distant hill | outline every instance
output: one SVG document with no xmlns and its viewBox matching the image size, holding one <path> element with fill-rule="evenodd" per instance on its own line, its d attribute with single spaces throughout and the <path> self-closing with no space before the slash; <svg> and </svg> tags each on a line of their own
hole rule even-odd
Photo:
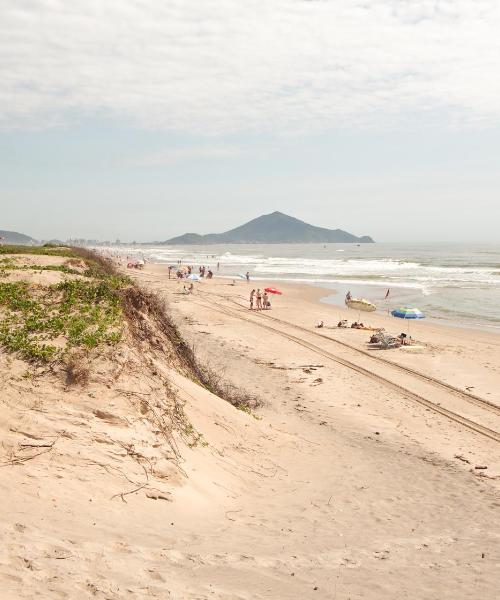
<svg viewBox="0 0 500 600">
<path fill-rule="evenodd" d="M 262 243 L 373 243 L 373 239 L 368 236 L 358 237 L 345 231 L 338 229 L 333 230 L 321 227 L 314 226 L 277 211 L 270 214 L 263 215 L 225 233 L 201 235 L 194 233 L 189 233 L 166 240 L 164 244 L 184 244 L 189 245 L 235 243 L 243 244 Z"/>
<path fill-rule="evenodd" d="M 0 244 L 7 244 L 30 245 L 35 244 L 38 242 L 29 236 L 16 232 L 0 230 Z"/>
</svg>

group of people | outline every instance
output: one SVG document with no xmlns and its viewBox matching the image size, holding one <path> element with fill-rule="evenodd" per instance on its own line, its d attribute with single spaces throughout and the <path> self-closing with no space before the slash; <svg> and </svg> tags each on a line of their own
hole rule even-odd
<svg viewBox="0 0 500 600">
<path fill-rule="evenodd" d="M 191 265 L 186 267 L 178 267 L 175 273 L 177 279 L 189 278 L 189 277 L 193 272 L 193 268 Z M 199 267 L 198 272 L 199 278 L 213 279 L 213 272 L 210 268 L 203 265 Z M 176 268 L 170 264 L 168 267 L 168 278 L 171 279 L 172 271 Z"/>
<path fill-rule="evenodd" d="M 371 328 L 366 326 L 361 322 L 354 322 L 349 326 L 347 319 L 341 319 L 337 324 L 337 328 L 348 328 L 369 330 L 373 328 Z M 323 320 L 319 320 L 316 325 L 316 328 L 323 328 L 326 326 L 325 325 Z"/>
<path fill-rule="evenodd" d="M 211 269 L 210 268 L 203 265 L 199 267 L 199 276 L 202 278 L 207 277 L 205 278 L 210 279 L 213 277 L 213 273 Z M 188 267 L 188 270 L 192 268 Z"/>
<path fill-rule="evenodd" d="M 146 258 L 145 260 L 144 256 L 140 259 L 135 258 L 133 257 L 129 257 L 127 254 L 126 260 L 127 268 L 130 269 L 139 269 L 139 270 L 143 269 L 146 263 Z"/>
<path fill-rule="evenodd" d="M 259 290 L 252 289 L 249 300 L 250 302 L 250 310 L 266 310 L 271 309 L 271 304 L 268 295 L 266 291 L 261 292 L 260 288 Z"/>
</svg>

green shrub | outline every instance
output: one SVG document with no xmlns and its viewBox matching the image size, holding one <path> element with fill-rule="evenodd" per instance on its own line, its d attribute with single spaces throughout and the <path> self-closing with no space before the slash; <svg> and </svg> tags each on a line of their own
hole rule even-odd
<svg viewBox="0 0 500 600">
<path fill-rule="evenodd" d="M 28 360 L 47 361 L 62 357 L 70 348 L 79 347 L 90 349 L 103 344 L 116 344 L 121 338 L 123 320 L 121 291 L 128 282 L 127 278 L 101 273 L 101 279 L 91 278 L 65 281 L 57 284 L 41 287 L 32 287 L 26 282 L 0 283 L 0 344 L 10 351 L 19 352 L 22 357 Z M 54 345 L 51 341 L 62 337 L 63 344 Z"/>
</svg>

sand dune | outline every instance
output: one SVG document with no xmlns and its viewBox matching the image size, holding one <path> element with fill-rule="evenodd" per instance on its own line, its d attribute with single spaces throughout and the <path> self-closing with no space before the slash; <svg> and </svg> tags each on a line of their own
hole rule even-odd
<svg viewBox="0 0 500 600">
<path fill-rule="evenodd" d="M 220 280 L 200 284 L 193 296 L 182 295 L 182 285 L 167 280 L 161 268 L 150 267 L 136 276 L 140 283 L 165 295 L 184 336 L 194 344 L 198 353 L 225 377 L 261 396 L 265 404 L 252 415 L 239 410 L 202 388 L 152 350 L 123 345 L 117 355 L 100 363 L 87 387 L 67 387 L 55 373 L 27 380 L 25 363 L 0 352 L 2 464 L 0 474 L 2 550 L 0 561 L 1 598 L 64 598 L 287 599 L 408 598 L 493 599 L 497 597 L 500 541 L 499 443 L 429 409 L 379 379 L 367 377 L 327 357 L 329 353 L 367 366 L 370 359 L 316 336 L 313 325 L 321 317 L 328 323 L 338 320 L 339 309 L 318 304 L 319 290 L 288 287 L 269 315 L 284 322 L 268 322 L 263 315 L 249 315 L 243 304 L 248 290 L 244 282 L 233 287 Z M 499 338 L 495 336 L 419 324 L 418 335 L 426 349 L 416 356 L 400 351 L 382 358 L 417 369 L 463 389 L 473 386 L 477 396 L 497 403 Z M 148 416 L 144 402 L 159 402 L 159 384 L 166 377 L 191 426 L 186 436 L 176 435 L 173 448 Z M 500 432 L 499 415 L 433 384 L 411 380 L 409 390 L 427 396 Z M 321 333 L 363 349 L 367 332 L 327 330 Z M 380 363 L 378 374 L 401 383 L 405 377 Z M 372 324 L 394 325 L 393 321 L 375 316 Z M 311 342 L 304 347 L 292 339 L 293 335 Z M 311 348 L 313 344 L 328 353 L 323 355 Z"/>
</svg>

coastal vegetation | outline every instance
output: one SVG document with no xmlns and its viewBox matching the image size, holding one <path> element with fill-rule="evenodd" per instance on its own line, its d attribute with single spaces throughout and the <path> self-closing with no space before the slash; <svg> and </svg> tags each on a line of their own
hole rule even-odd
<svg viewBox="0 0 500 600">
<path fill-rule="evenodd" d="M 250 411 L 262 404 L 258 398 L 226 380 L 218 373 L 198 360 L 192 347 L 183 339 L 162 298 L 153 292 L 141 288 L 128 277 L 121 274 L 112 261 L 90 250 L 52 245 L 41 247 L 3 246 L 0 251 L 4 255 L 0 260 L 0 345 L 6 350 L 31 363 L 50 365 L 62 364 L 68 380 L 75 383 L 86 383 L 90 374 L 78 368 L 79 361 L 74 357 L 82 355 L 89 359 L 97 357 L 101 351 L 115 347 L 121 341 L 140 350 L 144 355 L 145 347 L 153 354 L 159 355 L 164 362 L 241 410 Z M 60 275 L 60 280 L 52 283 L 44 279 L 34 281 L 28 277 L 30 273 Z M 45 262 L 52 257 L 55 261 Z"/>
<path fill-rule="evenodd" d="M 47 362 L 62 360 L 75 348 L 92 349 L 102 345 L 116 344 L 121 338 L 123 328 L 120 292 L 130 282 L 127 278 L 108 274 L 94 258 L 82 256 L 79 250 L 61 247 L 21 247 L 10 246 L 2 248 L 2 253 L 9 251 L 10 257 L 0 260 L 0 343 L 6 350 L 18 353 L 24 360 Z M 56 283 L 34 283 L 22 277 L 22 272 L 52 271 L 60 273 L 65 277 Z M 42 256 L 71 257 L 68 262 L 61 264 L 28 264 L 16 259 L 16 254 Z M 9 274 L 21 271 L 21 277 L 14 281 L 9 281 Z"/>
</svg>

